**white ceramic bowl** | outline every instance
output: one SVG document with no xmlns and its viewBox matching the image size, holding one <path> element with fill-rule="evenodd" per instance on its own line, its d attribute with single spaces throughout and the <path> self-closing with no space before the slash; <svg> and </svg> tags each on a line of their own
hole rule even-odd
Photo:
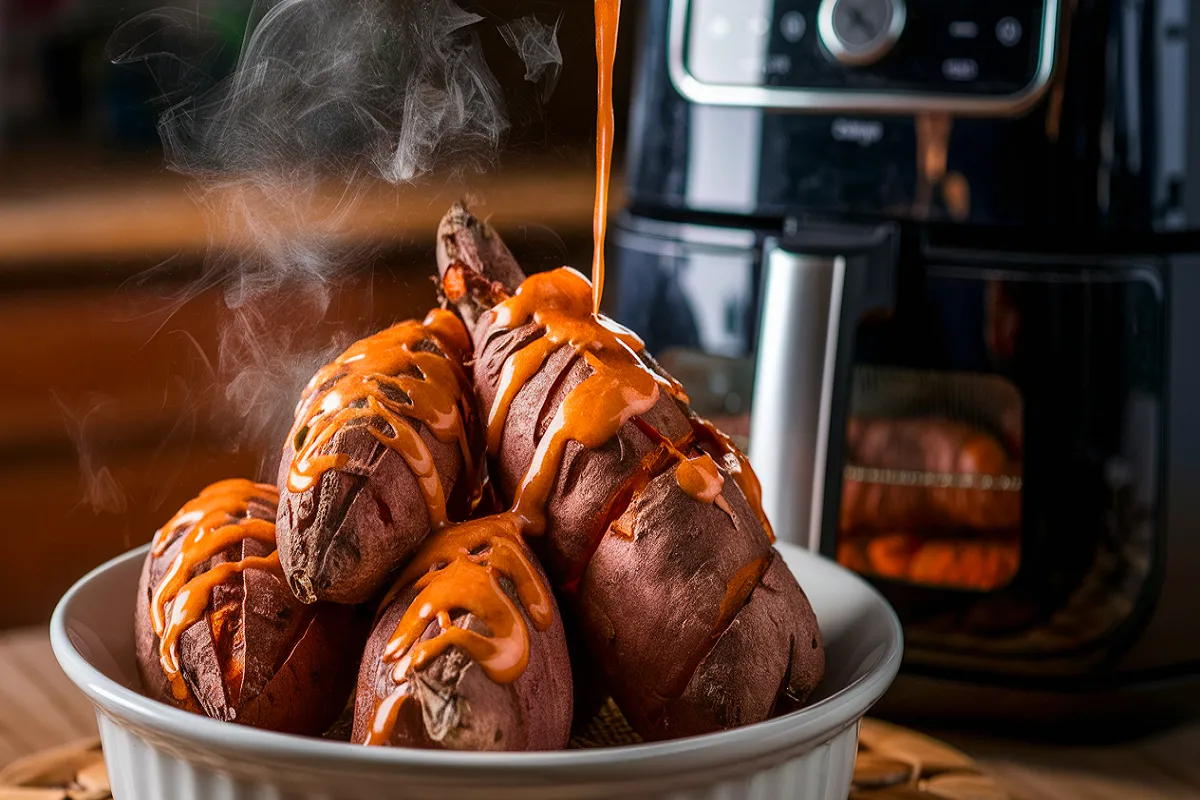
<svg viewBox="0 0 1200 800">
<path fill-rule="evenodd" d="M 848 796 L 856 752 L 859 721 L 891 683 L 901 663 L 902 637 L 899 621 L 886 601 L 862 579 L 828 560 L 787 545 L 778 547 L 805 589 L 819 618 L 827 650 L 827 674 L 812 705 L 793 714 L 731 731 L 661 743 L 582 751 L 510 754 L 455 753 L 367 747 L 260 731 L 183 712 L 141 695 L 134 661 L 133 606 L 145 546 L 116 558 L 85 576 L 60 601 L 51 623 L 52 648 L 65 671 L 95 705 L 116 800 L 358 800 L 446 798 L 549 800 L 596 798 L 695 800 L 770 799 L 843 800 Z"/>
</svg>

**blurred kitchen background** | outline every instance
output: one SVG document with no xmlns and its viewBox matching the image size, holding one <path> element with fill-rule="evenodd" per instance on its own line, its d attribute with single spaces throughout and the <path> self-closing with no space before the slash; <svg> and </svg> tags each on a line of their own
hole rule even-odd
<svg viewBox="0 0 1200 800">
<path fill-rule="evenodd" d="M 0 7 L 0 504 L 5 517 L 0 531 L 0 629 L 45 621 L 62 592 L 83 573 L 128 548 L 144 543 L 179 505 L 212 480 L 257 473 L 271 457 L 260 444 L 241 441 L 219 411 L 222 388 L 213 377 L 220 326 L 227 316 L 220 288 L 208 288 L 174 308 L 170 302 L 195 281 L 204 266 L 209 233 L 185 177 L 166 169 L 156 127 L 160 90 L 147 69 L 108 63 L 105 48 L 116 26 L 164 2 L 103 2 L 99 0 L 1 0 Z M 488 59 L 509 100 L 512 128 L 498 165 L 468 182 L 516 250 L 533 268 L 590 262 L 595 110 L 595 71 L 591 3 L 488 0 L 461 4 L 490 18 L 479 26 Z M 460 189 L 432 175 L 417 186 L 369 195 L 355 213 L 352 245 L 372 244 L 372 256 L 333 285 L 329 314 L 312 335 L 328 339 L 336 330 L 361 334 L 426 310 L 433 302 L 433 237 L 439 217 Z M 544 104 L 524 81 L 525 66 L 505 44 L 492 23 L 533 13 L 546 24 L 558 22 L 564 63 L 557 89 Z M 233 65 L 249 15 L 251 0 L 191 0 L 178 6 L 214 22 L 220 34 L 218 68 Z M 638 4 L 628 4 L 617 80 L 618 168 L 622 144 Z M 623 197 L 617 173 L 614 206 Z"/>
</svg>

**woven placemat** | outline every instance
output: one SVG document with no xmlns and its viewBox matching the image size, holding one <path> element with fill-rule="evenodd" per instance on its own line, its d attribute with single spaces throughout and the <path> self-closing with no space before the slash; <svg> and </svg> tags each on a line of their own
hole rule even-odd
<svg viewBox="0 0 1200 800">
<path fill-rule="evenodd" d="M 0 771 L 0 800 L 111 800 L 112 796 L 99 738 L 92 738 L 41 752 L 16 761 Z"/>
<path fill-rule="evenodd" d="M 861 725 L 853 789 L 849 800 L 1012 800 L 1011 796 L 1001 788 L 967 755 L 929 736 L 874 719 L 865 719 Z"/>
<path fill-rule="evenodd" d="M 632 729 L 613 700 L 609 698 L 589 723 L 574 730 L 567 749 L 588 749 L 629 745 L 640 743 L 641 739 Z"/>
<path fill-rule="evenodd" d="M 862 724 L 851 800 L 1012 800 L 968 756 L 928 736 L 868 718 Z M 112 796 L 99 739 L 90 739 L 42 752 L 13 763 L 0 772 L 0 800 L 111 800 Z M 576 749 L 615 746 L 639 741 L 615 705 L 609 701 L 589 725 L 576 732 L 569 747 Z"/>
</svg>

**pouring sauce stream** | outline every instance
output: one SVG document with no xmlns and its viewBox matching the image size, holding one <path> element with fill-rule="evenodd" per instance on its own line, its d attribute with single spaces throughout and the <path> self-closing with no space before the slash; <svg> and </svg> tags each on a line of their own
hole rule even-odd
<svg viewBox="0 0 1200 800">
<path fill-rule="evenodd" d="M 613 144 L 615 133 L 615 118 L 613 104 L 613 77 L 618 35 L 621 4 L 620 0 L 595 0 L 596 47 L 598 75 L 597 166 L 594 220 L 593 296 L 593 313 L 599 314 L 605 282 L 605 252 Z"/>
</svg>

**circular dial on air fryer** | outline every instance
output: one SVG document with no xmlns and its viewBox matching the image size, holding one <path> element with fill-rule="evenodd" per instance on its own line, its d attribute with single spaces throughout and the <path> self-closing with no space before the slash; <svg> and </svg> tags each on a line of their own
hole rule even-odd
<svg viewBox="0 0 1200 800">
<path fill-rule="evenodd" d="M 866 65 L 875 62 L 891 50 L 903 31 L 906 14 L 905 0 L 823 0 L 819 12 L 819 30 L 822 43 L 830 54 L 839 61 L 850 66 Z"/>
</svg>

